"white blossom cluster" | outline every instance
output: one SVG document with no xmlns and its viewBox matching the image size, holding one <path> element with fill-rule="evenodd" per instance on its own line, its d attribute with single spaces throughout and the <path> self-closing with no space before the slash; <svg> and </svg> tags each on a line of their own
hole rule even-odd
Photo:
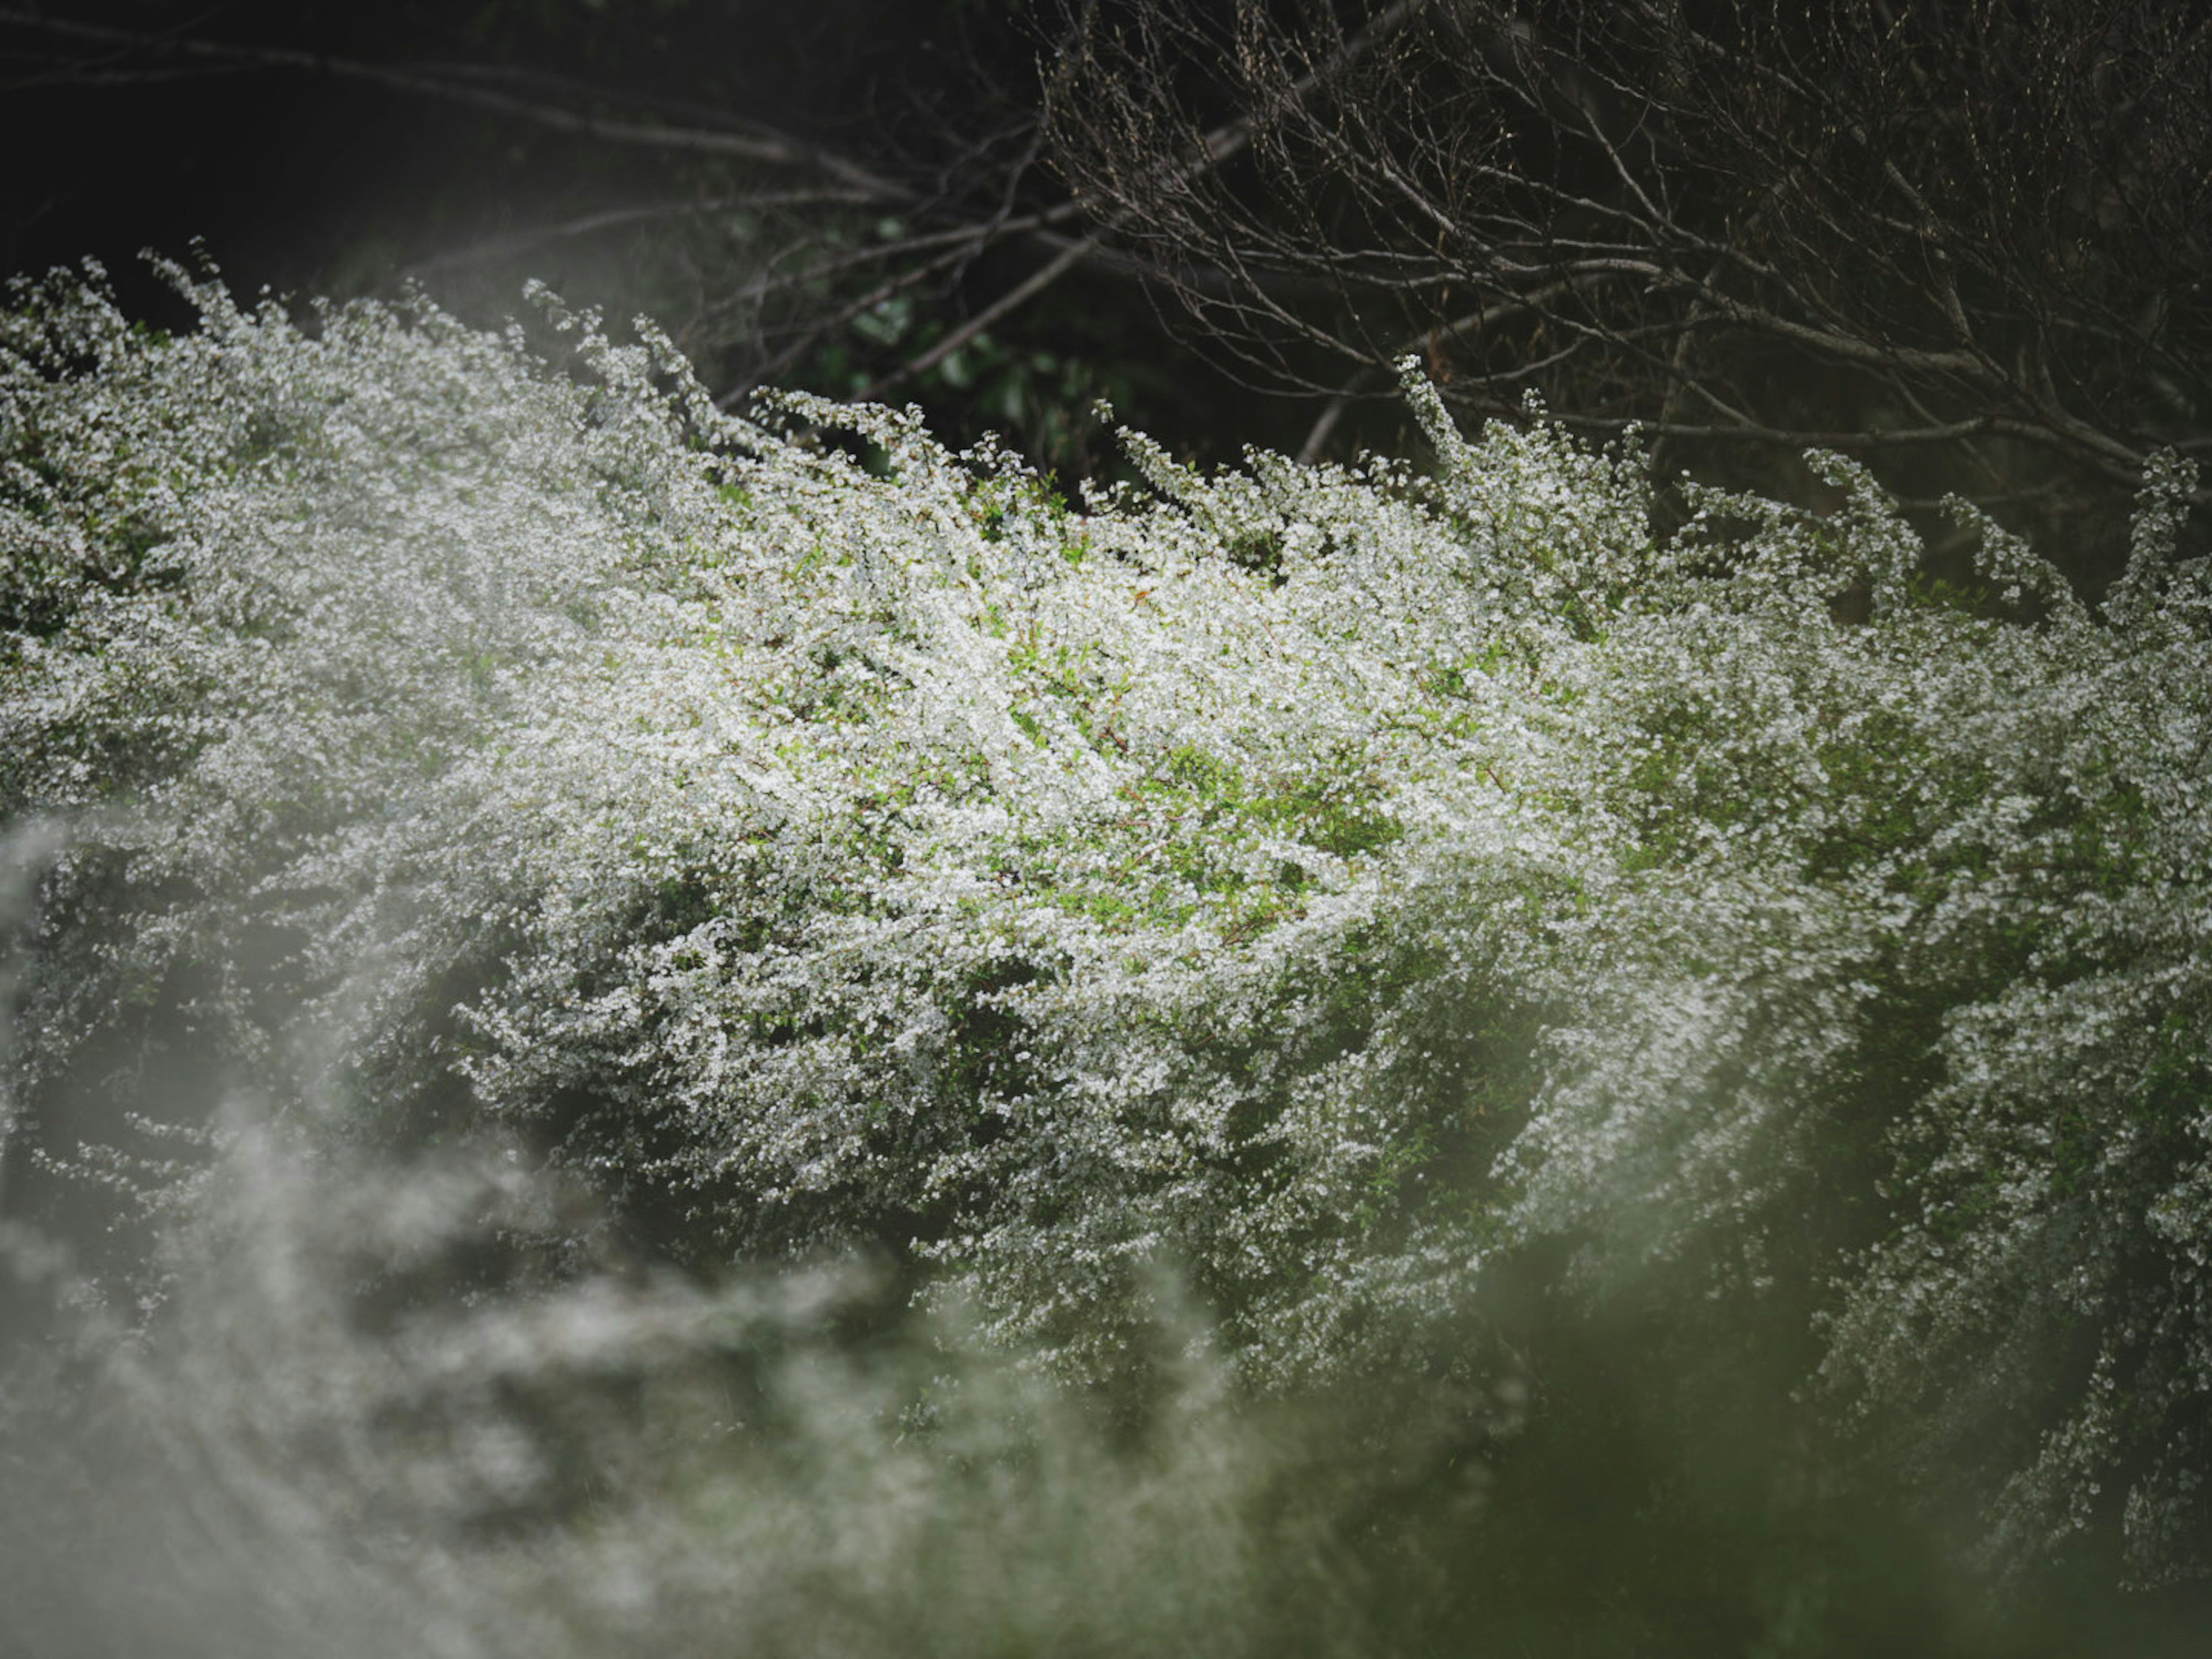
<svg viewBox="0 0 2212 1659">
<path fill-rule="evenodd" d="M 1464 441 L 1417 375 L 1407 385 L 1437 466 L 1303 467 L 1269 454 L 1207 477 L 1129 438 L 1146 483 L 1069 505 L 1000 452 L 948 453 L 906 414 L 788 398 L 761 422 L 719 416 L 665 347 L 618 348 L 558 308 L 577 373 L 421 307 L 250 311 L 180 274 L 203 321 L 174 338 L 131 325 L 93 281 L 20 289 L 0 329 L 0 810 L 57 839 L 17 1018 L 1 1155 L 113 1171 L 147 1152 L 54 1149 L 61 1103 L 155 1027 L 345 1139 L 501 1123 L 704 1257 L 755 1261 L 888 1248 L 1007 1343 L 1077 1378 L 1112 1376 L 1150 1322 L 1155 1261 L 1188 1276 L 1253 1388 L 1450 1355 L 1486 1261 L 1564 1238 L 1592 1295 L 1631 1291 L 1655 1269 L 1746 1304 L 1790 1283 L 1820 1304 L 1826 1397 L 1910 1465 L 1987 1504 L 1995 1557 L 2021 1561 L 2111 1522 L 2144 1582 L 2203 1566 L 2212 1445 L 2212 580 L 2174 555 L 2185 469 L 2148 479 L 2127 574 L 2093 611 L 2028 550 L 1984 525 L 1983 592 L 1960 594 L 1921 574 L 1919 543 L 1868 477 L 1834 460 L 1835 514 L 1715 495 L 1680 533 L 1657 538 L 1639 458 L 1593 454 L 1543 422 Z"/>
</svg>

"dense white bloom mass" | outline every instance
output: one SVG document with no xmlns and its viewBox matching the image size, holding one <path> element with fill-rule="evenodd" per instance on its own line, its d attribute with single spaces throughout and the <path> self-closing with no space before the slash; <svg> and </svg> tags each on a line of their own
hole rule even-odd
<svg viewBox="0 0 2212 1659">
<path fill-rule="evenodd" d="M 1592 453 L 1544 423 L 1462 441 L 1423 383 L 1408 381 L 1437 469 L 1301 467 L 1269 454 L 1202 478 L 1132 436 L 1148 484 L 1069 507 L 1010 457 L 940 448 L 911 415 L 788 399 L 771 425 L 719 416 L 667 350 L 612 346 L 575 318 L 577 375 L 422 307 L 247 311 L 204 283 L 198 331 L 173 337 L 130 325 L 94 283 L 21 289 L 0 337 L 0 814 L 57 837 L 16 1019 L 0 1156 L 113 1170 L 163 1150 L 56 1146 L 54 1127 L 125 1032 L 154 1030 L 349 1139 L 503 1123 L 707 1260 L 888 1247 L 1008 1342 L 1076 1376 L 1110 1376 L 1145 1323 L 1154 1261 L 1188 1275 L 1249 1384 L 1275 1389 L 1444 1348 L 1486 1261 L 1564 1238 L 1591 1295 L 1621 1293 L 1655 1264 L 1723 1299 L 1801 1286 L 1820 1307 L 1827 1396 L 1907 1458 L 1990 1499 L 1996 1551 L 2028 1559 L 2115 1505 L 2140 1579 L 2201 1567 L 2212 1419 L 2212 580 L 2173 555 L 2183 469 L 2149 478 L 2127 574 L 2094 613 L 2031 553 L 1984 526 L 1984 593 L 1958 594 L 1920 574 L 1918 542 L 1869 479 L 1837 460 L 1832 515 L 1717 496 L 1680 532 L 1657 538 L 1638 458 Z M 1871 615 L 1843 623 L 1831 601 L 1859 586 Z"/>
</svg>

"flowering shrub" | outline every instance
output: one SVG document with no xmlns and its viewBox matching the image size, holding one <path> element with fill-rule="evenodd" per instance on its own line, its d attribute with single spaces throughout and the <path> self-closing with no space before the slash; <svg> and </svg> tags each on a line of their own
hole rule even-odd
<svg viewBox="0 0 2212 1659">
<path fill-rule="evenodd" d="M 1685 1304 L 1816 1310 L 1824 1397 L 1929 1484 L 1988 1507 L 1993 1559 L 2030 1561 L 2093 1522 L 2117 1522 L 2142 1581 L 2203 1566 L 2212 1176 L 2205 1146 L 2212 1012 L 2212 583 L 2174 554 L 2185 469 L 2153 473 L 2126 574 L 2097 612 L 1992 525 L 1972 596 L 1927 579 L 1914 536 L 1865 476 L 1834 460 L 1835 514 L 1712 495 L 1680 533 L 1656 538 L 1639 457 L 1593 454 L 1542 422 L 1466 441 L 1409 370 L 1437 469 L 1304 467 L 1255 453 L 1244 471 L 1200 477 L 1131 434 L 1146 483 L 1070 505 L 1006 454 L 945 452 L 909 413 L 788 398 L 751 422 L 717 415 L 665 347 L 618 348 L 558 307 L 579 375 L 422 307 L 252 311 L 182 275 L 202 326 L 172 338 L 130 325 L 94 283 L 23 289 L 0 330 L 0 813 L 56 836 L 16 1012 L 5 1154 L 190 1214 L 198 1178 L 161 1121 L 75 1146 L 64 1106 L 154 1051 L 356 1144 L 501 1126 L 701 1263 L 888 1249 L 933 1300 L 973 1308 L 985 1336 L 1072 1378 L 1114 1379 L 1157 1326 L 1158 1261 L 1186 1277 L 1248 1389 L 1279 1390 L 1395 1364 L 1471 1365 L 1463 1319 L 1492 1263 L 1563 1240 L 1591 1297 L 1692 1291 Z"/>
</svg>

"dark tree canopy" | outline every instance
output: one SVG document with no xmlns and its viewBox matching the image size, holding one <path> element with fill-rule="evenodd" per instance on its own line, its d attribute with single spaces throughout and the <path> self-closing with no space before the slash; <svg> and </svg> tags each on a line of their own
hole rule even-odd
<svg viewBox="0 0 2212 1659">
<path fill-rule="evenodd" d="M 1340 9 L 1144 0 L 1088 10 L 1066 72 L 1050 82 L 1046 128 L 1083 201 L 1146 258 L 1193 320 L 1192 336 L 1255 382 L 1329 399 L 1310 448 L 1351 400 L 1389 395 L 1395 359 L 1417 354 L 1468 410 L 1510 414 L 1530 391 L 1580 429 L 1613 433 L 1632 422 L 1685 459 L 1814 444 L 1868 453 L 1906 490 L 2080 510 L 2131 486 L 2155 448 L 2212 449 L 2212 31 L 2197 9 L 2136 0 L 2039 8 L 1963 0 L 1806 8 L 1743 0 L 1515 4 L 1467 0 L 1393 5 L 1351 19 Z M 1254 124 L 1248 165 L 1208 167 L 1202 129 L 1224 101 Z"/>
<path fill-rule="evenodd" d="M 1802 491 L 1795 453 L 1814 444 L 1863 455 L 1909 503 L 1956 492 L 2071 541 L 2077 573 L 2112 574 L 2097 539 L 2155 448 L 2212 449 L 2206 225 L 2212 222 L 2212 31 L 2197 8 L 2158 0 L 2016 8 L 1991 0 L 1906 0 L 1808 9 L 1755 0 L 967 0 L 792 8 L 659 0 L 649 4 L 412 9 L 394 24 L 232 8 L 204 18 L 162 5 L 0 11 L 20 119 L 258 87 L 289 119 L 333 97 L 357 130 L 436 135 L 396 173 L 415 182 L 398 204 L 374 202 L 374 164 L 355 156 L 361 225 L 311 179 L 252 234 L 301 221 L 321 254 L 277 279 L 378 287 L 410 277 L 495 315 L 528 274 L 659 317 L 732 406 L 756 384 L 802 382 L 837 395 L 921 396 L 957 428 L 994 423 L 1047 459 L 1092 465 L 1103 453 L 1077 411 L 1100 392 L 1199 453 L 1221 453 L 1220 427 L 1319 453 L 1406 434 L 1389 404 L 1398 358 L 1416 355 L 1464 411 L 1516 416 L 1531 392 L 1573 428 L 1599 435 L 1640 424 L 1665 465 Z M 17 180 L 18 214 L 73 223 L 59 187 Z M 1290 403 L 1240 401 L 1200 362 Z M 345 145 L 311 120 L 309 151 Z"/>
</svg>

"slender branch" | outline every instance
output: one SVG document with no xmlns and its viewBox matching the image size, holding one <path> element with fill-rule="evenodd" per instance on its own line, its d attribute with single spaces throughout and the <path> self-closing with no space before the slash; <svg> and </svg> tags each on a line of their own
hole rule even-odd
<svg viewBox="0 0 2212 1659">
<path fill-rule="evenodd" d="M 0 23 L 59 37 L 166 52 L 211 64 L 336 76 L 483 110 L 586 138 L 820 172 L 884 202 L 906 199 L 909 191 L 842 155 L 751 123 L 751 131 L 627 119 L 574 110 L 495 89 L 452 70 L 391 65 L 289 47 L 156 37 L 104 25 L 67 21 L 10 7 L 0 7 Z M 595 88 L 596 97 L 620 96 Z"/>
<path fill-rule="evenodd" d="M 1100 241 L 1102 233 L 1097 233 L 1069 248 L 926 350 L 854 395 L 857 401 L 874 401 L 893 386 L 929 372 L 975 339 L 999 320 L 1037 295 L 1087 257 Z"/>
<path fill-rule="evenodd" d="M 629 225 L 690 216 L 707 212 L 868 204 L 872 198 L 860 192 L 831 191 L 761 191 L 696 200 L 670 201 L 607 210 L 551 224 L 541 225 L 487 239 L 413 262 L 403 269 L 406 274 L 422 276 L 506 258 L 553 242 L 578 239 Z"/>
</svg>

